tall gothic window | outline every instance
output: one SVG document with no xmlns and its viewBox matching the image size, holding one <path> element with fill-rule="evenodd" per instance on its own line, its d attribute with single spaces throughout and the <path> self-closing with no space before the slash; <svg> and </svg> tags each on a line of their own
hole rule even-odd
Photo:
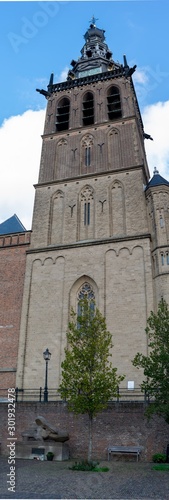
<svg viewBox="0 0 169 500">
<path fill-rule="evenodd" d="M 91 200 L 93 200 L 93 190 L 88 186 L 86 186 L 83 190 L 81 194 L 81 201 L 83 208 L 84 212 L 84 224 L 85 226 L 89 226 L 90 224 Z"/>
<path fill-rule="evenodd" d="M 85 202 L 84 205 L 84 225 L 90 225 L 90 202 Z"/>
<path fill-rule="evenodd" d="M 69 127 L 69 118 L 70 106 L 70 102 L 68 98 L 64 97 L 59 102 L 57 110 L 56 121 L 56 130 L 58 131 L 67 130 Z"/>
<path fill-rule="evenodd" d="M 77 315 L 80 316 L 83 314 L 82 306 L 80 301 L 86 298 L 90 306 L 90 309 L 93 313 L 95 309 L 95 295 L 93 290 L 91 286 L 88 282 L 86 282 L 81 286 L 77 299 Z"/>
<path fill-rule="evenodd" d="M 84 95 L 83 100 L 83 125 L 86 126 L 93 124 L 94 124 L 94 98 L 92 93 L 90 92 L 88 92 Z"/>
<path fill-rule="evenodd" d="M 81 240 L 92 239 L 94 236 L 94 226 L 95 228 L 94 221 L 94 192 L 91 186 L 87 185 L 86 185 L 80 193 L 79 196 L 79 239 Z"/>
<path fill-rule="evenodd" d="M 90 166 L 91 154 L 90 145 L 89 145 L 85 147 L 85 166 L 88 166 L 86 167 Z"/>
<path fill-rule="evenodd" d="M 120 93 L 118 87 L 114 86 L 111 86 L 108 91 L 107 96 L 107 100 L 108 116 L 109 120 L 113 120 L 122 116 L 121 106 Z"/>
<path fill-rule="evenodd" d="M 82 170 L 82 174 L 83 173 L 87 172 L 87 168 L 91 166 L 93 157 L 93 136 L 89 134 L 88 134 L 84 136 L 81 143 L 82 147 L 81 154 Z"/>
</svg>

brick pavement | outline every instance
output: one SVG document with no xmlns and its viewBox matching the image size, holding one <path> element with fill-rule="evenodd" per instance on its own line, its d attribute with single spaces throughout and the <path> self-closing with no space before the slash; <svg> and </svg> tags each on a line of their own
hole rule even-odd
<svg viewBox="0 0 169 500">
<path fill-rule="evenodd" d="M 152 464 L 148 463 L 125 462 L 112 460 L 109 463 L 105 462 L 100 465 L 109 465 L 110 470 L 104 473 L 80 472 L 70 470 L 71 462 L 43 462 L 32 460 L 16 460 L 16 492 L 8 492 L 7 487 L 7 474 L 9 471 L 9 466 L 5 457 L 0 457 L 1 483 L 1 491 L 0 498 L 25 499 L 90 499 L 149 500 L 152 498 L 158 500 L 168 500 L 169 496 L 169 472 L 152 471 Z"/>
</svg>

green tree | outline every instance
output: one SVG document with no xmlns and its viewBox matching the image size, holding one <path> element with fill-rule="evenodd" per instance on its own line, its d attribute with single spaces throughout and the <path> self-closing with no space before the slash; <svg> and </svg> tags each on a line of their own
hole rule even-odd
<svg viewBox="0 0 169 500">
<path fill-rule="evenodd" d="M 68 409 L 78 414 L 88 414 L 89 418 L 89 433 L 88 456 L 88 461 L 90 461 L 92 456 L 92 435 L 93 417 L 107 406 L 108 401 L 112 398 L 117 395 L 119 383 L 123 380 L 124 376 L 117 375 L 117 369 L 112 367 L 112 364 L 109 358 L 112 345 L 112 337 L 111 333 L 107 331 L 105 319 L 101 314 L 98 309 L 94 310 L 94 303 L 85 298 L 79 302 L 80 310 L 78 317 L 72 309 L 71 318 L 67 334 L 67 347 L 65 350 L 65 359 L 62 363 L 62 381 L 59 389 L 62 398 L 68 400 Z"/>
<path fill-rule="evenodd" d="M 163 416 L 169 424 L 169 313 L 168 306 L 165 300 L 161 299 L 158 308 L 157 315 L 152 311 L 147 321 L 147 326 L 146 331 L 148 338 L 148 342 L 149 352 L 147 356 L 140 353 L 137 353 L 133 361 L 134 366 L 143 368 L 145 379 L 141 385 L 141 390 L 146 392 L 146 393 L 150 398 L 151 403 L 146 410 L 146 414 L 150 416 L 155 413 Z"/>
</svg>

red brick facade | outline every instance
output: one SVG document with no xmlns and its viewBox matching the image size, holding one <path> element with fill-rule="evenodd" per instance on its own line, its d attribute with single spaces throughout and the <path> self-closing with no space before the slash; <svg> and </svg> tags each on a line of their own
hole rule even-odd
<svg viewBox="0 0 169 500">
<path fill-rule="evenodd" d="M 111 403 L 106 411 L 99 414 L 94 418 L 93 431 L 93 459 L 103 460 L 107 460 L 107 449 L 109 445 L 138 445 L 143 447 L 141 455 L 141 460 L 146 461 L 151 461 L 152 455 L 157 452 L 165 453 L 169 440 L 169 426 L 162 418 L 154 417 L 148 422 L 144 415 L 145 408 L 143 403 Z M 69 441 L 70 457 L 79 459 L 87 457 L 88 437 L 88 415 L 76 416 L 67 410 L 67 406 L 63 402 L 37 403 L 16 403 L 16 436 L 18 441 L 22 441 L 21 433 L 31 427 L 38 415 L 42 415 L 50 423 L 63 430 L 68 430 L 70 438 Z M 8 435 L 7 426 L 7 409 L 8 405 L 4 403 L 0 405 L 1 435 L 0 437 L 2 453 L 8 455 L 7 440 Z M 114 455 L 111 459 L 115 459 Z M 135 460 L 135 456 L 131 459 Z"/>
<path fill-rule="evenodd" d="M 15 382 L 17 362 L 18 346 L 19 338 L 20 320 L 22 303 L 26 258 L 26 251 L 29 247 L 30 241 L 30 232 L 26 232 L 24 233 L 0 236 L 0 342 L 1 346 L 0 353 L 0 397 L 5 397 L 3 390 L 11 386 L 15 388 Z"/>
</svg>

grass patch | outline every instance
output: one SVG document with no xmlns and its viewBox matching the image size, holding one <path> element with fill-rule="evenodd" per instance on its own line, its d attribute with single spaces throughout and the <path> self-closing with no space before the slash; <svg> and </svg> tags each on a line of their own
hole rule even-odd
<svg viewBox="0 0 169 500">
<path fill-rule="evenodd" d="M 107 467 L 94 467 L 96 468 L 92 470 L 95 472 L 105 472 L 109 471 L 109 468 Z"/>
<path fill-rule="evenodd" d="M 161 463 L 159 464 L 153 465 L 152 469 L 155 470 L 165 471 L 169 471 L 169 463 Z"/>
<path fill-rule="evenodd" d="M 78 463 L 76 461 L 75 464 L 71 467 L 68 469 L 75 471 L 83 471 L 102 472 L 106 472 L 110 469 L 107 467 L 99 467 L 99 463 L 91 461 L 92 462 L 89 462 L 84 460 Z"/>
</svg>

